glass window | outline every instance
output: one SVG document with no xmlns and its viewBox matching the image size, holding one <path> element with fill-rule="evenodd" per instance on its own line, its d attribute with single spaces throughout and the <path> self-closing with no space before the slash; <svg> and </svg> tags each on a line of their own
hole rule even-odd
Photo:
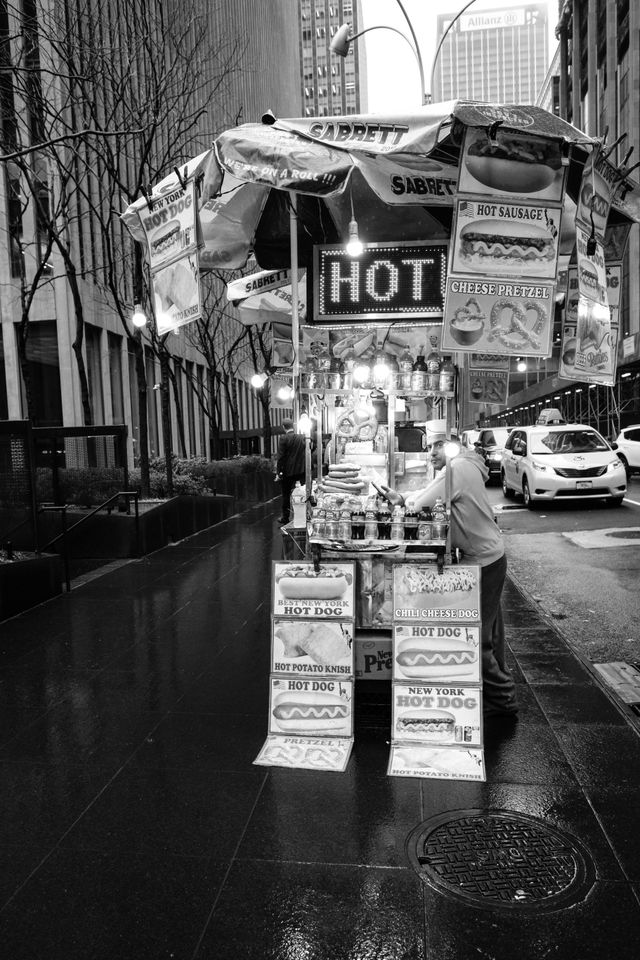
<svg viewBox="0 0 640 960">
<path fill-rule="evenodd" d="M 52 320 L 30 323 L 26 349 L 26 356 L 33 400 L 34 426 L 59 426 L 63 425 L 58 346 L 56 322 Z M 27 409 L 25 402 L 23 409 Z"/>
<path fill-rule="evenodd" d="M 104 396 L 102 380 L 101 355 L 101 329 L 85 323 L 85 333 L 86 355 L 88 388 L 94 424 L 104 424 L 105 420 L 104 413 Z"/>
<path fill-rule="evenodd" d="M 113 333 L 109 332 L 108 337 L 109 365 L 109 370 L 112 405 L 112 423 L 117 424 L 121 424 L 125 423 L 124 404 L 123 382 L 122 373 L 122 337 Z"/>
<path fill-rule="evenodd" d="M 194 378 L 194 364 L 190 361 L 186 361 L 185 366 L 187 384 L 186 397 L 189 456 L 195 456 L 196 452 L 196 437 L 195 428 L 194 389 L 195 385 Z"/>
<path fill-rule="evenodd" d="M 129 346 L 128 357 L 129 384 L 131 411 L 131 419 L 130 430 L 133 446 L 134 464 L 138 465 L 139 451 L 140 424 L 139 405 L 139 394 L 136 370 L 136 355 Z"/>
<path fill-rule="evenodd" d="M 145 364 L 147 391 L 148 429 L 148 451 L 150 457 L 155 457 L 160 455 L 158 425 L 158 411 L 157 396 L 159 391 L 155 389 L 156 382 L 155 375 L 155 365 L 153 353 L 149 348 L 145 348 Z"/>
<path fill-rule="evenodd" d="M 4 420 L 8 419 L 8 401 L 7 394 L 6 375 L 4 357 L 4 351 L 2 327 L 0 324 L 0 420 Z"/>
</svg>

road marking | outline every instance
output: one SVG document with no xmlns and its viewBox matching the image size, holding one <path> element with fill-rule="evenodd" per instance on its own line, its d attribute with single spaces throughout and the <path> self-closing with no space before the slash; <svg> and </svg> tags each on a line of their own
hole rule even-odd
<svg viewBox="0 0 640 960">
<path fill-rule="evenodd" d="M 624 546 L 638 546 L 640 541 L 640 527 L 629 527 L 625 528 L 605 528 L 597 530 L 583 531 L 563 532 L 562 535 L 577 545 L 586 549 L 599 548 L 606 548 Z"/>
<path fill-rule="evenodd" d="M 638 506 L 640 506 L 640 502 L 631 499 L 625 496 L 624 501 L 625 503 L 629 503 Z"/>
</svg>

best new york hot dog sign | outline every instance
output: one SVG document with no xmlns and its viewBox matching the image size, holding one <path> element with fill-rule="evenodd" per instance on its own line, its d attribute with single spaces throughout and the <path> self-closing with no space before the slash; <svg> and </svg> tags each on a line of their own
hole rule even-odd
<svg viewBox="0 0 640 960">
<path fill-rule="evenodd" d="M 274 562 L 273 591 L 273 615 L 281 617 L 333 619 L 344 618 L 352 618 L 354 614 L 354 563 L 320 563 L 316 568 L 312 562 L 283 562 Z"/>
</svg>

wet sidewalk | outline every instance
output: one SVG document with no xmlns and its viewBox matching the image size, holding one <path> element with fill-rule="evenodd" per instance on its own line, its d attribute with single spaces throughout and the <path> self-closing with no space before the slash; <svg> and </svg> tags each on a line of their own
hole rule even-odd
<svg viewBox="0 0 640 960">
<path fill-rule="evenodd" d="M 374 960 L 511 960 L 635 958 L 640 938 L 640 735 L 527 596 L 509 582 L 503 603 L 521 710 L 520 722 L 507 727 L 495 722 L 485 728 L 486 783 L 388 778 L 389 684 L 357 681 L 354 750 L 345 774 L 335 774 L 253 766 L 267 733 L 271 559 L 281 559 L 282 545 L 274 505 L 267 504 L 138 561 L 118 567 L 66 594 L 0 625 L 0 767 L 1 791 L 0 944 L 10 960 Z M 515 873 L 528 891 L 539 877 L 538 895 L 499 906 L 501 884 Z"/>
</svg>

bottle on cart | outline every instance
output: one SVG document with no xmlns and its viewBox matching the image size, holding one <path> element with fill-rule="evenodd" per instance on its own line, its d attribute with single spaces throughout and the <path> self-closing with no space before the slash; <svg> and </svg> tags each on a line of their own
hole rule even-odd
<svg viewBox="0 0 640 960">
<path fill-rule="evenodd" d="M 314 390 L 317 388 L 318 378 L 318 372 L 316 360 L 311 354 L 305 360 L 304 376 L 303 381 L 305 387 L 310 390 Z"/>
<path fill-rule="evenodd" d="M 339 524 L 339 539 L 344 542 L 350 541 L 352 538 L 352 515 L 350 510 L 345 508 L 341 510 Z"/>
<path fill-rule="evenodd" d="M 389 540 L 391 532 L 391 514 L 389 506 L 387 502 L 383 500 L 379 504 L 377 513 L 378 531 L 378 537 L 382 540 Z"/>
<path fill-rule="evenodd" d="M 417 535 L 418 515 L 417 511 L 412 507 L 407 507 L 405 511 L 404 526 L 404 539 L 410 541 L 414 541 Z"/>
<path fill-rule="evenodd" d="M 326 513 L 325 528 L 325 538 L 332 540 L 336 540 L 340 539 L 339 534 L 339 513 L 333 506 L 327 509 Z"/>
<path fill-rule="evenodd" d="M 311 521 L 311 538 L 316 539 L 323 539 L 325 534 L 325 511 L 317 506 L 313 511 Z"/>
<path fill-rule="evenodd" d="M 293 525 L 297 528 L 301 528 L 306 526 L 306 489 L 297 481 L 291 494 L 291 505 L 293 512 Z"/>
<path fill-rule="evenodd" d="M 439 378 L 439 391 L 442 393 L 449 393 L 453 392 L 455 383 L 455 369 L 450 357 L 443 361 L 440 371 Z"/>
<path fill-rule="evenodd" d="M 413 365 L 411 379 L 411 390 L 415 392 L 424 392 L 427 388 L 427 380 L 428 372 L 427 365 L 425 361 L 424 352 L 422 352 L 417 357 Z"/>
<path fill-rule="evenodd" d="M 446 507 L 443 500 L 441 498 L 437 498 L 432 508 L 432 519 L 438 521 L 446 521 L 447 515 Z"/>
<path fill-rule="evenodd" d="M 351 348 L 344 355 L 340 366 L 341 388 L 345 390 L 352 390 L 354 385 L 353 373 L 355 365 L 355 356 L 354 352 Z"/>
<path fill-rule="evenodd" d="M 398 388 L 406 391 L 411 390 L 411 385 L 413 366 L 413 358 L 408 346 L 407 346 L 401 355 L 398 362 L 399 367 L 398 384 Z"/>
<path fill-rule="evenodd" d="M 394 355 L 390 354 L 386 356 L 386 362 L 388 369 L 388 377 L 386 386 L 389 391 L 394 391 L 397 389 L 399 382 L 399 365 L 398 361 Z"/>
<path fill-rule="evenodd" d="M 335 390 L 341 389 L 342 379 L 340 368 L 340 361 L 335 357 L 330 360 L 328 375 L 328 389 Z"/>
<path fill-rule="evenodd" d="M 331 364 L 331 358 L 328 349 L 324 348 L 318 353 L 317 360 L 317 366 L 318 370 L 317 377 L 317 385 L 318 389 L 327 389 L 329 385 L 329 376 Z"/>
<path fill-rule="evenodd" d="M 404 508 L 398 505 L 393 508 L 390 533 L 390 539 L 396 541 L 404 541 Z"/>
<path fill-rule="evenodd" d="M 427 358 L 427 389 L 436 393 L 439 389 L 440 380 L 441 358 L 436 348 L 437 340 L 435 345 L 432 341 L 432 349 Z"/>
<path fill-rule="evenodd" d="M 432 538 L 435 540 L 443 540 L 447 537 L 448 518 L 446 508 L 442 499 L 437 498 L 432 508 Z"/>
<path fill-rule="evenodd" d="M 432 525 L 429 512 L 426 510 L 422 510 L 418 516 L 417 533 L 417 540 L 421 542 L 430 542 L 432 535 Z"/>
<path fill-rule="evenodd" d="M 365 514 L 365 510 L 360 506 L 352 512 L 351 522 L 352 532 L 352 540 L 364 540 Z"/>
<path fill-rule="evenodd" d="M 378 528 L 376 502 L 374 497 L 368 499 L 365 512 L 364 535 L 364 540 L 374 540 L 378 538 Z"/>
</svg>

